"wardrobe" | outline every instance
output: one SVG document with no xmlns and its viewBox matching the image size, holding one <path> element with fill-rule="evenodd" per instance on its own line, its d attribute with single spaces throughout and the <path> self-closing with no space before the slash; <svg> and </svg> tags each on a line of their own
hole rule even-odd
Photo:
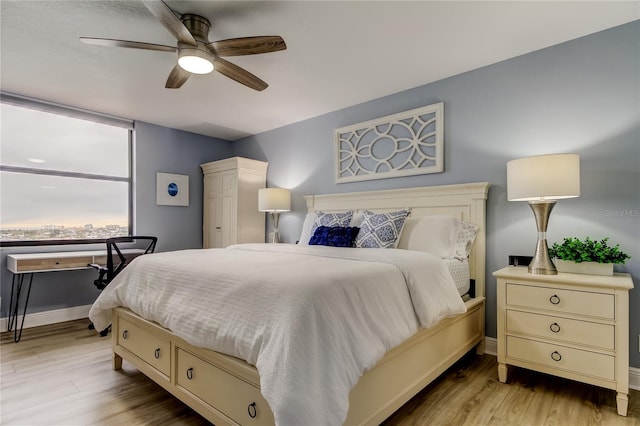
<svg viewBox="0 0 640 426">
<path fill-rule="evenodd" d="M 222 248 L 233 244 L 246 243 L 265 243 L 265 214 L 258 211 L 258 189 L 266 187 L 266 175 L 268 163 L 241 157 L 232 158 L 201 164 L 204 180 L 203 221 L 203 248 Z"/>
</svg>

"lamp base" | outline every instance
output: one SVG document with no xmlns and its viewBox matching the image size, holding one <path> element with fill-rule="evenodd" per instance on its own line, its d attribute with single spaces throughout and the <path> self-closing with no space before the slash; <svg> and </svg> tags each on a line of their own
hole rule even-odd
<svg viewBox="0 0 640 426">
<path fill-rule="evenodd" d="M 532 260 L 528 266 L 528 272 L 532 274 L 545 275 L 554 275 L 558 273 L 555 265 L 550 257 L 546 239 L 538 239 L 535 254 Z"/>
<path fill-rule="evenodd" d="M 552 210 L 556 203 L 556 200 L 545 200 L 543 201 L 530 201 L 529 205 L 534 214 L 538 231 L 538 239 L 534 256 L 528 267 L 528 272 L 532 274 L 545 275 L 553 275 L 557 274 L 557 270 L 549 254 L 546 237 L 546 233 L 549 217 Z"/>
<path fill-rule="evenodd" d="M 279 219 L 279 213 L 277 212 L 270 212 L 270 213 L 272 220 L 273 227 L 272 238 L 271 243 L 279 243 L 279 233 L 278 229 Z"/>
</svg>

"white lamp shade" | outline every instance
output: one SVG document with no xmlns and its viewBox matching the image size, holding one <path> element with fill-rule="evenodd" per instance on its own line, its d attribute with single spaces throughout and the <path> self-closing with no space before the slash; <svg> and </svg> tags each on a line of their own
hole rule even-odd
<svg viewBox="0 0 640 426">
<path fill-rule="evenodd" d="M 258 190 L 258 210 L 262 212 L 286 212 L 290 211 L 290 191 L 286 189 L 276 188 L 264 188 Z"/>
<path fill-rule="evenodd" d="M 552 200 L 580 197 L 580 163 L 578 154 L 555 154 L 531 157 L 508 161 L 507 166 L 507 197 L 509 201 L 521 201 Z"/>
</svg>

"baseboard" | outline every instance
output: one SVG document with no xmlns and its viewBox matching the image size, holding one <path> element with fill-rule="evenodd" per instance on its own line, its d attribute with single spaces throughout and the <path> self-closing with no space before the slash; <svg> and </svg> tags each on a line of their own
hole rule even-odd
<svg viewBox="0 0 640 426">
<path fill-rule="evenodd" d="M 29 328 L 52 324 L 67 321 L 85 318 L 88 318 L 89 311 L 92 305 L 83 305 L 74 307 L 34 313 L 26 315 L 24 322 L 24 328 Z M 4 331 L 7 330 L 8 318 L 0 318 L 0 330 Z M 21 317 L 18 317 L 18 321 L 21 321 Z"/>
<path fill-rule="evenodd" d="M 636 390 L 640 390 L 640 368 L 629 367 L 629 387 L 632 389 Z"/>
<path fill-rule="evenodd" d="M 497 356 L 497 339 L 495 338 L 485 336 L 485 353 L 490 355 Z"/>
<path fill-rule="evenodd" d="M 640 368 L 629 367 L 629 388 L 636 390 L 640 390 Z M 497 339 L 495 338 L 485 336 L 485 353 L 490 355 L 497 356 Z"/>
</svg>

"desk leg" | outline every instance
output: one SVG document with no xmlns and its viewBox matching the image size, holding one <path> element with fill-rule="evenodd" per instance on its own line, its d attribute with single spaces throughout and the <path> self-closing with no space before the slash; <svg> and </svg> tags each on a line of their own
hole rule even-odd
<svg viewBox="0 0 640 426">
<path fill-rule="evenodd" d="M 16 279 L 21 277 L 13 273 L 12 280 L 12 284 L 10 298 L 10 306 L 7 325 L 7 331 L 12 331 L 14 326 L 14 318 L 13 314 L 15 309 L 14 306 L 17 306 L 17 299 L 15 303 L 14 300 L 14 292 L 16 285 Z"/>
<path fill-rule="evenodd" d="M 14 330 L 14 342 L 19 342 L 21 338 L 27 308 L 33 279 L 33 273 L 28 274 L 13 274 L 10 302 L 10 306 L 8 322 L 8 331 Z M 24 283 L 25 275 L 29 275 L 27 286 L 27 290 L 20 326 L 18 328 L 18 321 L 19 303 Z"/>
</svg>

